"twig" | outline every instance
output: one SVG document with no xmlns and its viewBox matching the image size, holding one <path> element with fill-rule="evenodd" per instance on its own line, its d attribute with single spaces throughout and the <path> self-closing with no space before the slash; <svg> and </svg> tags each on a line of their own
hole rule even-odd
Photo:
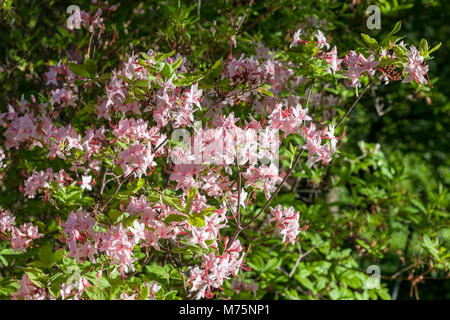
<svg viewBox="0 0 450 320">
<path fill-rule="evenodd" d="M 370 86 L 371 85 L 371 81 L 369 81 L 369 82 L 366 87 L 365 87 L 363 91 L 358 97 L 347 111 L 344 116 L 338 123 L 335 128 L 338 128 L 347 117 L 356 105 L 367 90 Z"/>
<path fill-rule="evenodd" d="M 122 182 L 119 183 L 115 191 L 102 207 L 101 206 L 100 212 L 103 212 L 107 206 L 113 198 L 119 191 L 122 186 L 132 175 L 132 173 L 129 174 L 124 178 Z"/>
<path fill-rule="evenodd" d="M 297 268 L 302 259 L 310 254 L 313 250 L 317 248 L 318 247 L 314 246 L 307 251 L 303 254 L 302 254 L 300 242 L 298 242 L 299 250 L 299 256 L 295 264 L 288 277 L 291 278 L 295 272 L 295 271 Z"/>
<path fill-rule="evenodd" d="M 399 292 L 401 281 L 402 281 L 401 276 L 404 270 L 400 270 L 399 275 L 398 274 L 399 278 L 396 281 L 393 291 L 392 296 L 391 294 L 392 300 L 396 300 Z M 406 257 L 407 254 L 412 236 L 412 230 L 410 227 L 408 230 L 408 236 L 406 244 L 404 250 L 403 256 Z M 403 268 L 405 266 L 406 262 L 406 258 L 405 259 L 402 264 Z"/>
</svg>

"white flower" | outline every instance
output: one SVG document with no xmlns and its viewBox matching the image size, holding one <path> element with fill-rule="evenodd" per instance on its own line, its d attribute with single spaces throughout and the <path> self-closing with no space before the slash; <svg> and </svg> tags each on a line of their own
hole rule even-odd
<svg viewBox="0 0 450 320">
<path fill-rule="evenodd" d="M 81 187 L 84 191 L 84 189 L 91 190 L 92 190 L 92 188 L 90 184 L 91 184 L 92 178 L 91 176 L 83 176 L 82 178 L 82 182 Z"/>
</svg>

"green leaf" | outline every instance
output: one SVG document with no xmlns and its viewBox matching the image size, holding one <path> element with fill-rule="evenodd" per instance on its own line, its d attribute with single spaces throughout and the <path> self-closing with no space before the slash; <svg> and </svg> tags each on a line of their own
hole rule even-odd
<svg viewBox="0 0 450 320">
<path fill-rule="evenodd" d="M 150 293 L 150 288 L 146 286 L 140 291 L 140 295 L 139 299 L 142 300 L 147 300 Z"/>
<path fill-rule="evenodd" d="M 168 224 L 172 222 L 180 222 L 185 220 L 189 218 L 188 217 L 183 215 L 171 214 L 170 214 L 164 219 L 164 223 L 167 224 Z"/>
<path fill-rule="evenodd" d="M 198 192 L 197 188 L 196 187 L 193 187 L 189 190 L 188 195 L 186 201 L 185 210 L 183 211 L 187 214 L 190 214 L 190 210 L 191 204 L 195 197 L 197 196 Z"/>
<path fill-rule="evenodd" d="M 150 265 L 145 267 L 147 273 L 153 274 L 160 278 L 164 279 L 168 279 L 170 275 L 164 268 L 155 263 L 153 263 Z"/>
<path fill-rule="evenodd" d="M 68 65 L 70 69 L 73 73 L 77 75 L 85 78 L 89 78 L 90 77 L 90 73 L 89 72 L 84 65 L 81 65 L 73 63 L 68 63 Z"/>
<path fill-rule="evenodd" d="M 178 68 L 181 64 L 182 62 L 182 58 L 181 56 L 178 60 L 171 64 L 171 68 L 174 70 Z"/>
<path fill-rule="evenodd" d="M 37 268 L 33 267 L 26 267 L 24 270 L 24 271 L 29 277 L 32 282 L 37 286 L 42 288 L 46 287 L 47 279 L 47 278 L 43 271 Z"/>
<path fill-rule="evenodd" d="M 191 226 L 200 227 L 204 227 L 205 225 L 205 223 L 204 216 L 200 216 L 196 214 L 192 214 L 188 219 L 188 221 Z"/>
<path fill-rule="evenodd" d="M 89 287 L 87 288 L 86 288 L 85 292 L 88 297 L 93 300 L 108 300 L 109 297 L 105 291 L 97 287 Z"/>
<path fill-rule="evenodd" d="M 161 198 L 164 204 L 168 205 L 176 209 L 181 212 L 184 212 L 185 209 L 181 206 L 181 201 L 179 198 L 173 197 L 166 195 L 161 195 Z M 160 200 L 159 199 L 159 197 L 158 197 L 156 201 Z"/>
<path fill-rule="evenodd" d="M 377 40 L 373 38 L 366 34 L 364 34 L 362 33 L 361 35 L 365 43 L 372 49 L 377 49 L 378 47 L 379 46 Z"/>
<path fill-rule="evenodd" d="M 425 212 L 426 214 L 427 210 L 425 207 L 419 200 L 415 199 L 411 199 L 411 203 L 416 207 L 420 209 L 424 214 Z"/>
<path fill-rule="evenodd" d="M 0 256 L 0 261 L 3 266 L 6 267 L 8 266 L 8 263 L 6 259 L 1 255 Z"/>
<path fill-rule="evenodd" d="M 398 21 L 391 32 L 390 33 L 389 35 L 391 36 L 395 34 L 399 31 L 400 31 L 402 25 L 401 21 Z"/>
<path fill-rule="evenodd" d="M 51 267 L 55 262 L 53 252 L 53 248 L 51 244 L 47 244 L 45 245 L 39 249 L 39 251 L 38 255 L 40 260 L 45 267 Z"/>
<path fill-rule="evenodd" d="M 161 75 L 166 78 L 170 78 L 173 75 L 174 71 L 172 67 L 169 63 L 165 62 L 164 65 L 163 69 L 161 71 Z"/>
<path fill-rule="evenodd" d="M 10 295 L 14 293 L 18 290 L 20 286 L 18 282 L 11 279 L 0 279 L 0 296 L 6 296 L 10 299 Z"/>
<path fill-rule="evenodd" d="M 268 88 L 264 87 L 259 89 L 258 90 L 260 94 L 272 97 L 274 97 L 274 95 L 271 91 L 270 92 Z"/>
<path fill-rule="evenodd" d="M 145 53 L 143 52 L 138 53 L 146 60 L 148 60 L 152 61 L 154 59 L 152 58 Z"/>
<path fill-rule="evenodd" d="M 433 52 L 437 50 L 441 47 L 442 43 L 441 41 L 440 43 L 428 51 L 429 56 L 432 52 Z"/>
<path fill-rule="evenodd" d="M 168 53 L 156 53 L 155 56 L 155 60 L 156 62 L 160 62 L 165 59 L 169 57 L 170 57 L 175 54 L 175 50 L 172 51 Z"/>
<path fill-rule="evenodd" d="M 420 42 L 419 47 L 420 54 L 424 57 L 427 57 L 428 55 L 428 43 L 426 39 L 422 39 Z"/>
<path fill-rule="evenodd" d="M 145 183 L 145 180 L 141 178 L 138 179 L 138 180 L 128 184 L 127 187 L 128 190 L 134 193 L 139 192 L 137 191 L 141 190 Z"/>
<path fill-rule="evenodd" d="M 97 71 L 97 66 L 95 62 L 91 59 L 85 59 L 83 65 L 86 71 L 93 77 L 96 75 Z"/>
<path fill-rule="evenodd" d="M 178 86 L 189 86 L 199 81 L 204 78 L 204 75 L 191 75 L 189 76 L 185 76 L 182 78 L 173 82 Z"/>
<path fill-rule="evenodd" d="M 389 293 L 387 288 L 385 288 L 383 289 L 377 290 L 377 293 L 380 298 L 384 300 L 391 300 L 391 297 Z"/>
</svg>

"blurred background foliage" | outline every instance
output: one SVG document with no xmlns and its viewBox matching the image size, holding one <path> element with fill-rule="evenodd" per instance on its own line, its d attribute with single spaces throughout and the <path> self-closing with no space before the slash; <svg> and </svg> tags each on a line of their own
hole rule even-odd
<svg viewBox="0 0 450 320">
<path fill-rule="evenodd" d="M 429 63 L 432 88 L 395 83 L 372 90 L 363 98 L 346 123 L 346 137 L 340 148 L 341 154 L 327 167 L 299 168 L 273 204 L 292 205 L 301 212 L 301 225 L 310 225 L 308 231 L 302 231 L 298 247 L 283 248 L 269 236 L 250 232 L 245 236 L 259 245 L 250 249 L 247 261 L 253 271 L 245 273 L 245 281 L 253 280 L 260 286 L 255 294 L 243 291 L 233 298 L 300 299 L 365 299 L 369 298 L 426 299 L 450 299 L 449 248 L 450 243 L 449 208 L 450 163 L 449 154 L 450 78 L 449 49 L 450 41 L 450 14 L 447 1 L 425 0 L 354 1 L 278 0 L 256 1 L 220 0 L 174 1 L 129 1 L 117 3 L 117 11 L 104 11 L 102 15 L 106 28 L 101 41 L 94 41 L 92 52 L 98 66 L 116 66 L 121 56 L 151 49 L 167 52 L 175 49 L 200 70 L 229 54 L 254 53 L 255 43 L 262 42 L 268 47 L 278 50 L 287 49 L 294 32 L 302 25 L 319 28 L 327 35 L 331 35 L 341 58 L 346 52 L 342 49 L 358 47 L 361 32 L 378 39 L 390 31 L 397 21 L 402 21 L 402 33 L 417 46 L 421 38 L 426 38 L 431 47 L 442 41 L 442 46 Z M 74 4 L 86 11 L 108 6 L 88 1 L 20 0 L 1 0 L 0 5 L 0 108 L 3 112 L 9 103 L 45 92 L 43 74 L 49 66 L 61 60 L 82 62 L 90 37 L 89 33 L 65 28 L 68 6 Z M 381 30 L 367 30 L 365 9 L 373 3 L 381 8 Z M 366 289 L 369 274 L 366 269 L 373 264 L 381 269 L 381 290 Z M 17 196 L 2 189 L 1 203 L 14 201 Z M 350 100 L 344 99 L 335 108 L 345 110 Z M 229 45 L 234 35 L 238 46 Z M 317 106 L 315 112 L 320 115 L 324 110 Z M 255 206 L 265 203 L 262 197 Z"/>
</svg>

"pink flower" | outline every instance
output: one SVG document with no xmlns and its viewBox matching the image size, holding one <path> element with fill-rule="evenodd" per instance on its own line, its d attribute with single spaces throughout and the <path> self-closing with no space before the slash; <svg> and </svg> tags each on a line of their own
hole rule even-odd
<svg viewBox="0 0 450 320">
<path fill-rule="evenodd" d="M 293 40 L 291 44 L 290 43 L 290 48 L 295 47 L 293 46 L 297 46 L 298 43 L 307 43 L 304 40 L 300 39 L 300 35 L 302 31 L 301 29 L 298 29 L 294 34 Z"/>
<path fill-rule="evenodd" d="M 319 48 L 320 49 L 325 46 L 328 50 L 330 45 L 329 44 L 323 33 L 319 30 L 318 29 L 315 35 L 315 36 L 317 40 L 317 44 Z"/>
<path fill-rule="evenodd" d="M 41 300 L 54 299 L 47 291 L 45 288 L 40 288 L 32 282 L 27 274 L 23 274 L 22 278 L 20 282 L 20 287 L 11 297 L 12 300 Z"/>
<path fill-rule="evenodd" d="M 283 243 L 287 240 L 292 244 L 294 244 L 297 236 L 299 232 L 299 225 L 298 221 L 299 217 L 299 212 L 294 211 L 293 207 L 288 208 L 283 208 L 279 205 L 273 209 L 271 206 L 270 210 L 273 216 L 275 216 L 268 221 L 276 221 L 277 225 L 277 230 L 283 237 Z"/>
<path fill-rule="evenodd" d="M 270 121 L 270 125 L 272 129 L 280 129 L 288 135 L 291 133 L 300 133 L 300 129 L 303 121 L 308 121 L 312 119 L 307 114 L 308 109 L 302 109 L 301 105 L 297 103 L 296 107 L 290 107 L 282 110 L 282 104 L 277 104 L 275 108 L 269 117 Z"/>
<path fill-rule="evenodd" d="M 136 294 L 128 295 L 127 293 L 123 292 L 120 296 L 120 300 L 137 300 L 137 298 Z"/>
<path fill-rule="evenodd" d="M 141 177 L 142 175 L 146 175 L 147 170 L 152 167 L 156 166 L 156 162 L 153 161 L 154 155 L 152 152 L 151 144 L 150 142 L 145 145 L 136 142 L 128 147 L 129 148 L 119 153 L 118 157 L 119 157 L 118 163 L 122 168 L 126 176 L 132 174 L 136 177 Z"/>
<path fill-rule="evenodd" d="M 15 217 L 8 211 L 4 211 L 0 213 L 0 233 L 4 233 L 8 231 L 12 231 L 13 225 L 14 225 Z"/>
<path fill-rule="evenodd" d="M 131 232 L 133 236 L 133 240 L 132 241 L 135 245 L 141 240 L 145 239 L 145 225 L 136 220 L 133 222 L 133 226 L 128 228 Z"/>
<path fill-rule="evenodd" d="M 83 190 L 87 189 L 88 190 L 92 190 L 91 183 L 92 185 L 92 176 L 82 176 L 81 189 Z"/>
<path fill-rule="evenodd" d="M 211 298 L 213 297 L 212 289 L 220 289 L 224 281 L 237 274 L 243 262 L 244 256 L 240 254 L 242 251 L 242 247 L 239 240 L 235 240 L 232 247 L 228 248 L 221 256 L 216 255 L 212 252 L 207 255 L 203 253 L 201 268 L 197 266 L 192 270 L 188 281 L 192 284 L 190 291 L 192 292 L 196 292 L 196 299 L 200 299 L 204 297 Z"/>
<path fill-rule="evenodd" d="M 348 63 L 348 69 L 346 75 L 348 77 L 351 79 L 351 87 L 360 87 L 361 85 L 359 81 L 359 77 L 366 72 L 372 77 L 375 73 L 375 68 L 379 63 L 379 61 L 375 61 L 374 55 L 370 55 L 367 59 L 361 54 L 357 55 L 354 51 L 350 51 L 348 55 L 344 58 L 344 62 Z"/>
<path fill-rule="evenodd" d="M 21 226 L 21 230 L 25 235 L 27 237 L 31 239 L 35 239 L 39 238 L 43 236 L 44 235 L 38 232 L 38 227 L 33 225 L 32 223 L 26 223 Z"/>
<path fill-rule="evenodd" d="M 427 82 L 425 76 L 428 72 L 428 66 L 425 64 L 424 59 L 420 54 L 420 52 L 414 47 L 416 46 L 411 45 L 409 53 L 407 53 L 408 61 L 405 68 L 405 72 L 409 75 L 401 82 L 406 83 L 410 82 L 414 80 L 418 83 L 426 84 Z"/>
<path fill-rule="evenodd" d="M 334 46 L 332 50 L 329 52 L 325 53 L 322 55 L 323 59 L 329 63 L 330 65 L 326 72 L 333 73 L 333 74 L 340 69 L 340 66 L 343 60 L 338 58 L 337 53 L 336 46 Z"/>
<path fill-rule="evenodd" d="M 185 102 L 187 104 L 195 104 L 201 110 L 200 99 L 202 95 L 202 90 L 198 90 L 198 83 L 194 83 L 196 84 L 192 85 L 189 91 L 184 93 L 185 99 L 184 103 Z"/>
<path fill-rule="evenodd" d="M 53 180 L 53 172 L 52 168 L 48 168 L 46 171 L 40 171 L 38 172 L 34 171 L 30 177 L 25 181 L 24 186 L 24 196 L 31 198 L 35 198 L 36 192 L 42 189 L 50 189 L 50 184 Z"/>
<path fill-rule="evenodd" d="M 11 123 L 9 124 L 7 129 L 4 133 L 6 140 L 5 144 L 7 149 L 14 147 L 18 149 L 21 142 L 27 141 L 31 138 L 36 137 L 36 133 L 37 127 L 36 120 L 32 114 L 28 113 L 23 116 L 13 119 Z"/>
<path fill-rule="evenodd" d="M 58 85 L 57 78 L 56 79 L 57 73 L 58 68 L 54 66 L 51 66 L 49 71 L 44 74 L 47 81 L 46 80 L 46 84 L 47 86 L 52 84 L 57 85 Z"/>
<path fill-rule="evenodd" d="M 86 289 L 88 287 L 92 287 L 92 286 L 88 281 L 86 278 L 78 276 L 78 277 L 73 278 L 73 276 L 72 275 L 69 279 L 71 280 L 66 283 L 62 283 L 60 292 L 62 299 L 65 299 L 71 296 L 72 296 L 69 300 L 79 300 L 82 298 L 82 294 Z"/>
<path fill-rule="evenodd" d="M 138 260 L 132 257 L 132 255 L 134 244 L 128 236 L 128 229 L 123 227 L 121 223 L 117 226 L 113 226 L 109 227 L 107 231 L 101 233 L 100 237 L 101 241 L 99 245 L 99 251 L 106 253 L 111 260 L 111 264 L 118 264 L 120 273 L 124 276 L 124 274 L 130 270 L 135 270 L 133 263 Z"/>
<path fill-rule="evenodd" d="M 32 239 L 28 238 L 26 234 L 22 231 L 15 227 L 12 228 L 11 239 L 11 246 L 14 250 L 15 251 L 21 251 L 25 252 L 27 247 L 32 243 Z"/>
<path fill-rule="evenodd" d="M 143 286 L 149 288 L 149 293 L 148 300 L 154 300 L 155 298 L 155 293 L 159 291 L 161 288 L 161 286 L 155 281 L 151 281 L 153 282 L 149 283 L 146 281 Z"/>
<path fill-rule="evenodd" d="M 2 169 L 5 165 L 3 161 L 6 157 L 6 156 L 2 147 L 0 145 L 0 169 Z"/>
</svg>

